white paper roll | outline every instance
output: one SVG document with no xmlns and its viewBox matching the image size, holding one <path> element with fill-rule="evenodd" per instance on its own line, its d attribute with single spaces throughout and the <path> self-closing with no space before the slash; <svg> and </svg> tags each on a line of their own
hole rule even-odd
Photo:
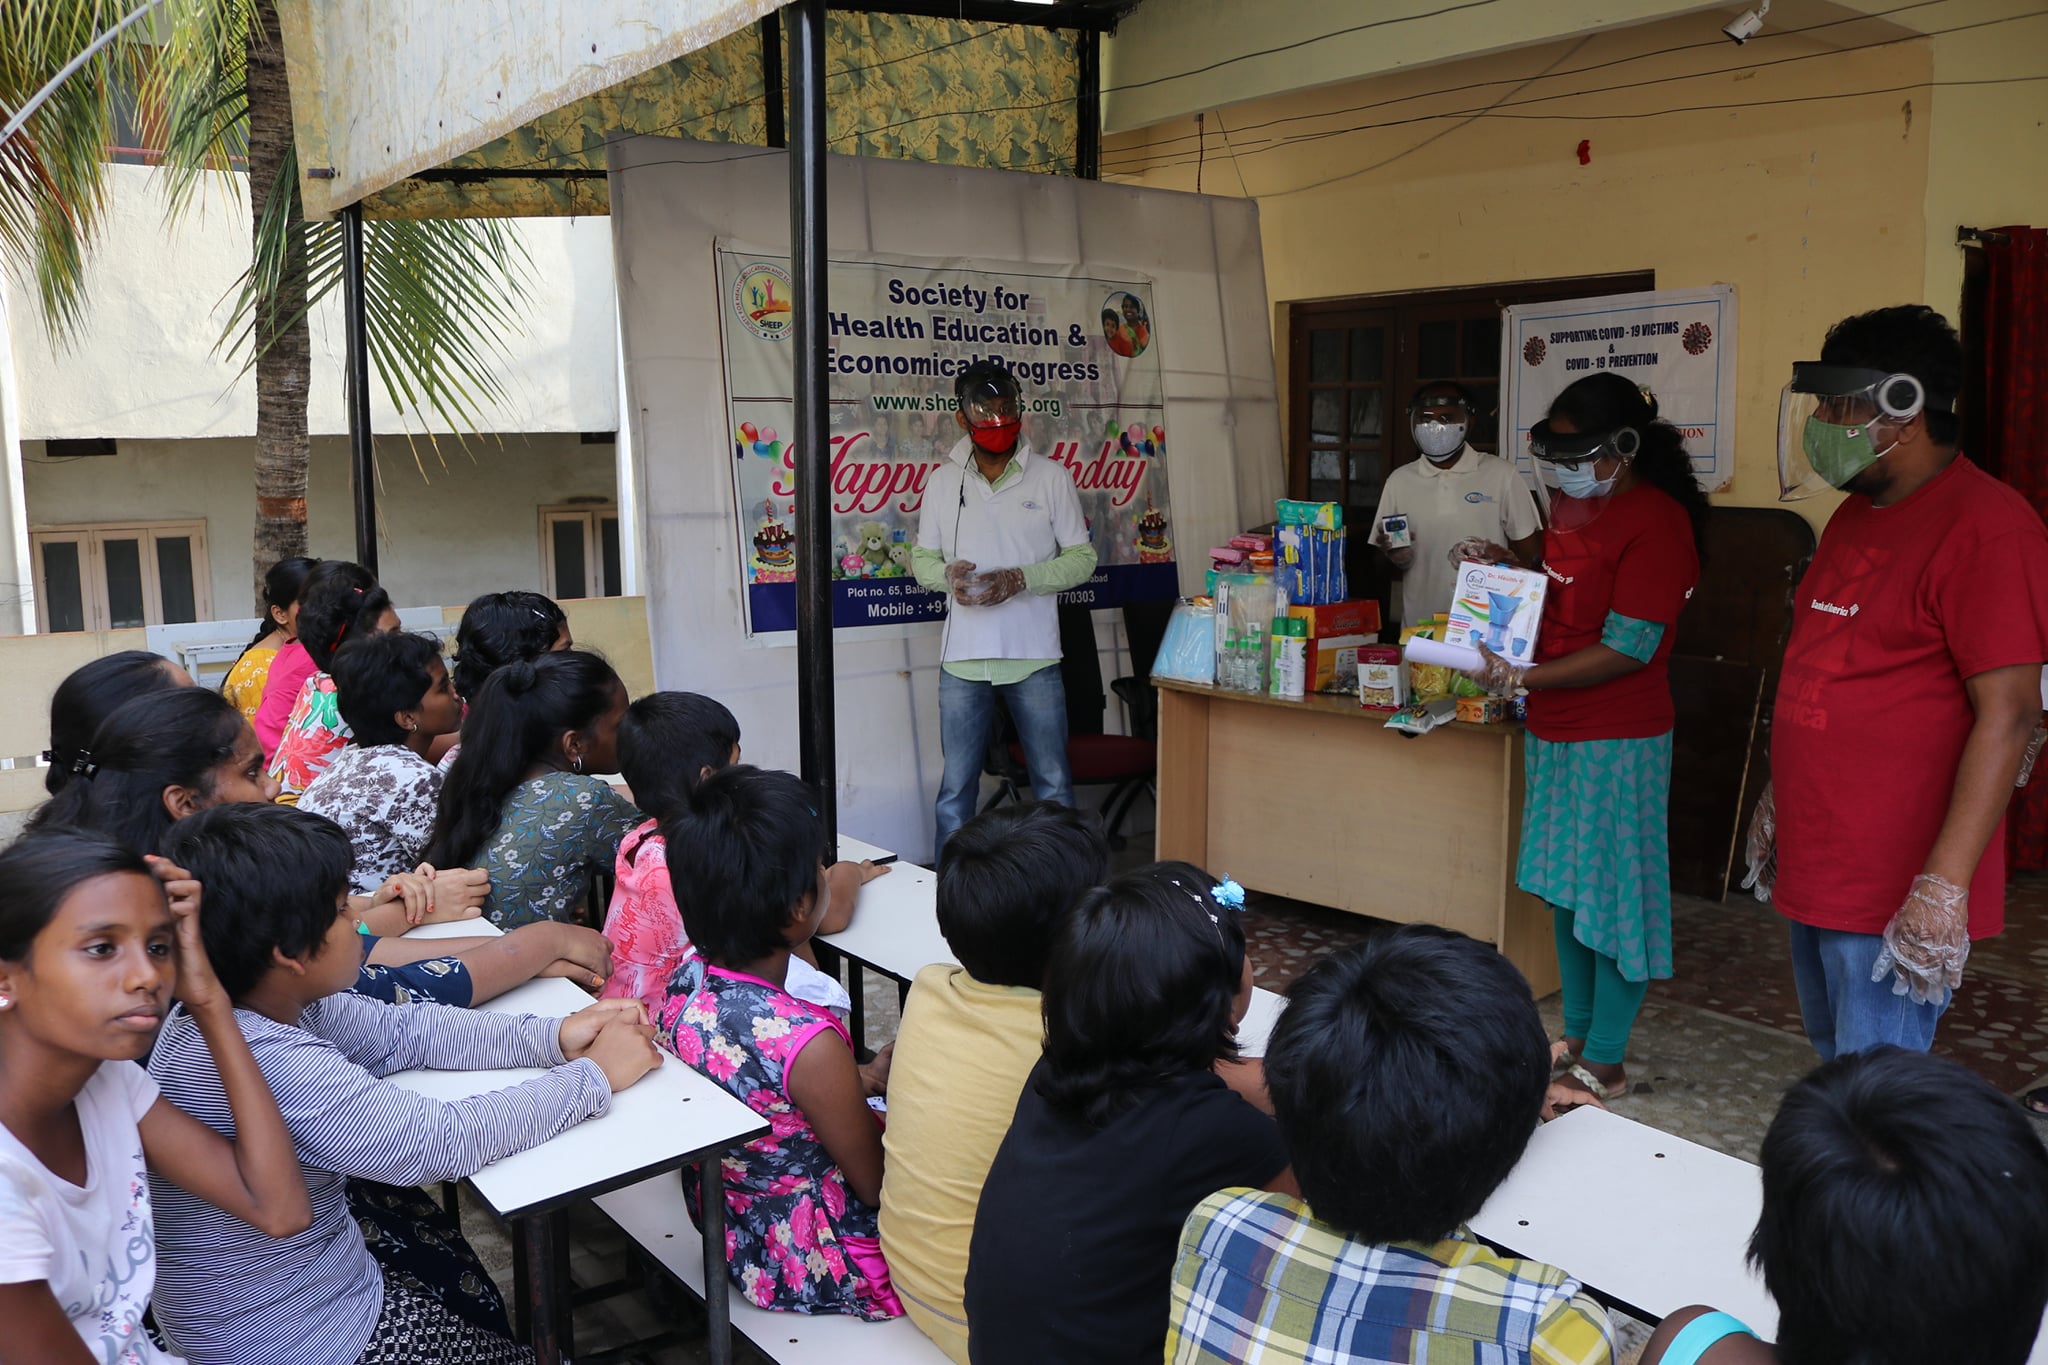
<svg viewBox="0 0 2048 1365">
<path fill-rule="evenodd" d="M 1426 638 L 1418 637 L 1409 641 L 1405 647 L 1406 657 L 1411 664 L 1442 666 L 1465 672 L 1474 672 L 1482 667 L 1483 659 L 1477 650 L 1467 646 L 1452 645 Z"/>
</svg>

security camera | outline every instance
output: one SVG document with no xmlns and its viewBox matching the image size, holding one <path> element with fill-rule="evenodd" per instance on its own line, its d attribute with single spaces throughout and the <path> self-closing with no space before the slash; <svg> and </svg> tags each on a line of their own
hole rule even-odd
<svg viewBox="0 0 2048 1365">
<path fill-rule="evenodd" d="M 1770 8 L 1769 0 L 1765 0 L 1758 8 L 1747 10 L 1736 19 L 1723 26 L 1723 33 L 1738 45 L 1742 45 L 1760 32 L 1766 15 Z"/>
</svg>

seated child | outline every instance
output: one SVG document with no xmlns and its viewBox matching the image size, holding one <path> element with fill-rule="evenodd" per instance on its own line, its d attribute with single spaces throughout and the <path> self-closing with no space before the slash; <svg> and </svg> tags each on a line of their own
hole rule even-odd
<svg viewBox="0 0 2048 1365">
<path fill-rule="evenodd" d="M 90 780 L 73 784 L 35 812 L 33 826 L 91 829 L 109 835 L 138 855 L 158 853 L 175 818 L 223 804 L 268 803 L 276 792 L 251 728 L 222 696 L 199 688 L 181 688 L 136 699 L 118 709 L 92 738 L 99 755 Z M 502 937 L 412 940 L 396 937 L 431 912 L 434 896 L 450 891 L 455 908 L 437 917 L 452 920 L 476 913 L 461 893 L 466 870 L 438 873 L 422 868 L 431 878 L 405 872 L 384 880 L 366 895 L 351 897 L 349 912 L 359 923 L 362 966 L 356 990 L 397 1004 L 421 1000 L 458 1005 L 478 1004 L 539 974 L 563 975 L 595 988 L 608 970 L 608 946 L 596 932 L 569 925 L 534 926 Z"/>
<path fill-rule="evenodd" d="M 53 796 L 90 768 L 90 738 L 115 708 L 141 695 L 195 685 L 184 668 L 169 658 L 147 650 L 128 650 L 98 658 L 72 671 L 57 687 L 50 702 L 50 747 L 43 751 L 45 790 Z"/>
<path fill-rule="evenodd" d="M 564 610 L 551 599 L 537 592 L 517 590 L 483 594 L 470 601 L 458 626 L 452 680 L 457 697 L 466 706 L 478 694 L 485 679 L 498 668 L 515 661 L 532 661 L 544 654 L 573 648 L 573 635 Z M 451 766 L 461 746 L 458 739 L 437 760 L 444 773 Z"/>
<path fill-rule="evenodd" d="M 379 1267 L 343 1197 L 349 1178 L 406 1186 L 466 1177 L 495 1159 L 536 1145 L 610 1106 L 611 1096 L 660 1064 L 640 1008 L 606 1001 L 562 1020 L 373 1001 L 349 992 L 358 955 L 343 905 L 351 857 L 345 834 L 324 818 L 274 805 L 233 805 L 204 810 L 173 827 L 166 845 L 207 889 L 202 934 L 238 1024 L 292 1134 L 312 1203 L 311 1227 L 277 1241 L 157 1180 L 159 1276 L 157 1319 L 171 1345 L 197 1360 L 249 1365 L 316 1360 L 396 1365 L 530 1361 L 530 1353 L 460 1317 L 447 1303 L 470 1290 L 422 1278 L 426 1258 L 410 1274 Z M 188 1016 L 174 1011 L 164 1027 L 148 1068 L 168 1099 L 217 1131 L 232 1122 L 206 1043 Z M 380 1079 L 416 1067 L 459 1069 L 544 1067 L 548 1074 L 468 1101 L 443 1102 Z"/>
<path fill-rule="evenodd" d="M 596 654 L 569 650 L 506 665 L 491 674 L 470 702 L 461 753 L 447 774 L 425 858 L 436 866 L 477 866 L 491 879 L 483 911 L 501 929 L 546 920 L 576 921 L 584 911 L 594 873 L 612 870 L 623 837 L 642 820 L 637 808 L 598 774 L 616 771 L 616 737 L 627 708 L 627 692 L 613 668 Z"/>
<path fill-rule="evenodd" d="M 336 704 L 335 687 L 328 670 L 334 654 L 347 639 L 400 628 L 389 595 L 364 568 L 346 561 L 323 561 L 309 573 L 301 590 L 298 607 L 299 639 L 273 662 L 273 683 L 298 670 L 293 651 L 303 652 L 308 668 L 272 747 L 269 770 L 280 786 L 279 800 L 292 805 L 352 735 Z M 256 729 L 261 738 L 265 719 L 274 714 L 267 686 Z"/>
<path fill-rule="evenodd" d="M 1323 959 L 1295 984 L 1268 1046 L 1264 1073 L 1301 1196 L 1232 1188 L 1204 1197 L 1181 1232 L 1166 1357 L 1172 1362 L 1508 1362 L 1589 1365 L 1614 1359 L 1613 1332 L 1603 1309 L 1564 1270 L 1493 1252 L 1463 1229 L 1518 1162 L 1538 1121 L 1549 1078 L 1548 1043 L 1524 978 L 1492 947 L 1442 928 L 1409 924 Z"/>
<path fill-rule="evenodd" d="M 666 998 L 667 985 L 689 946 L 670 880 L 666 844 L 658 825 L 683 810 L 690 792 L 710 773 L 739 762 L 741 732 L 726 707 L 709 697 L 683 692 L 657 692 L 632 703 L 619 727 L 617 750 L 621 774 L 647 818 L 621 842 L 615 868 L 615 888 L 603 931 L 613 947 L 613 971 L 601 998 L 637 998 L 657 1015 Z M 852 1004 L 843 984 L 815 967 L 808 945 L 792 956 L 785 988 L 790 994 L 833 1011 L 844 1021 Z M 835 862 L 827 874 L 832 900 L 817 933 L 835 933 L 850 924 L 861 885 L 890 869 L 866 862 Z"/>
<path fill-rule="evenodd" d="M 156 1272 L 149 1171 L 267 1236 L 288 1237 L 307 1227 L 312 1213 L 288 1133 L 199 942 L 198 887 L 181 868 L 145 861 L 102 835 L 52 828 L 23 836 L 0 854 L 0 1321 L 6 1322 L 0 1360 L 57 1364 L 173 1365 L 144 1328 Z M 237 1137 L 232 1142 L 165 1101 L 138 1063 L 148 1052 L 175 992 L 201 1045 Z"/>
<path fill-rule="evenodd" d="M 883 1139 L 886 1161 L 880 1213 L 883 1252 L 909 1317 L 957 1363 L 969 1360 L 963 1295 L 969 1241 L 984 1179 L 1010 1123 L 1026 1078 L 1040 1058 L 1044 1030 L 1040 991 L 1047 958 L 1074 905 L 1109 876 L 1109 849 L 1098 818 L 1055 803 L 1025 802 L 993 808 L 966 822 L 945 843 L 938 868 L 936 919 L 959 966 L 938 963 L 921 970 L 905 1001 L 889 1077 L 889 1112 Z"/>
<path fill-rule="evenodd" d="M 902 1315 L 879 1247 L 876 1214 L 884 1165 L 879 1118 L 866 1104 L 847 1028 L 826 1010 L 790 995 L 785 988 L 792 951 L 811 937 L 825 909 L 827 843 L 810 788 L 791 774 L 734 766 L 708 776 L 664 827 L 672 875 L 690 890 L 681 911 L 694 950 L 679 968 L 660 1018 L 659 1034 L 677 1055 L 771 1121 L 771 1133 L 724 1160 L 728 1272 L 741 1293 L 757 1307 L 812 1313 L 844 1313 L 875 1321 Z M 682 1177 L 693 1218 L 702 1219 L 696 1171 L 686 1168 Z"/>
<path fill-rule="evenodd" d="M 1240 893 L 1185 862 L 1162 862 L 1120 876 L 1085 897 L 1068 919 L 1046 967 L 1043 990 L 1044 1055 L 1032 1070 L 983 1186 L 971 1237 L 964 1296 L 976 1365 L 1055 1361 L 1160 1359 L 1166 1335 L 1175 1241 L 1189 1210 L 1217 1188 L 1251 1186 L 1295 1192 L 1287 1155 L 1273 1121 L 1225 1083 L 1215 1067 L 1237 1055 L 1236 1029 L 1251 998 L 1252 971 L 1239 918 Z"/>
<path fill-rule="evenodd" d="M 256 721 L 272 667 L 280 650 L 296 641 L 297 599 L 305 579 L 319 561 L 303 557 L 290 557 L 273 564 L 265 575 L 263 597 L 264 615 L 257 631 L 231 666 L 219 690 L 252 725 Z"/>
<path fill-rule="evenodd" d="M 1664 1320 L 1641 1356 L 1642 1365 L 1920 1365 L 1937 1361 L 1989 1365 L 2021 1365 L 2030 1358 L 2048 1298 L 2048 1156 L 2020 1106 L 1961 1065 L 1944 1058 L 1886 1047 L 1845 1055 L 1816 1069 L 1785 1096 L 1761 1146 L 1762 1210 L 1748 1253 L 1779 1309 L 1775 1347 L 1764 1345 L 1738 1319 L 1700 1307 L 1682 1309 Z"/>
<path fill-rule="evenodd" d="M 423 859 L 437 809 L 443 773 L 425 757 L 435 739 L 460 727 L 460 705 L 441 657 L 439 641 L 429 635 L 395 631 L 363 636 L 345 643 L 331 660 L 339 713 L 354 735 L 353 742 L 336 753 L 300 799 L 301 807 L 335 820 L 349 835 L 356 859 L 351 883 L 356 894 L 369 894 L 389 876 L 412 871 Z"/>
</svg>

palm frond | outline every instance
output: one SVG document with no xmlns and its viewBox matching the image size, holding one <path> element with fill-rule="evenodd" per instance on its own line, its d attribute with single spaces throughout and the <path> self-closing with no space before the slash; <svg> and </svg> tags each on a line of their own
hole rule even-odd
<svg viewBox="0 0 2048 1365">
<path fill-rule="evenodd" d="M 252 0 L 169 0 L 164 9 L 163 42 L 156 52 L 144 87 L 142 104 L 151 113 L 162 154 L 160 179 L 173 221 L 188 208 L 198 188 L 209 182 L 232 192 L 235 185 L 233 171 L 246 164 L 248 44 L 254 20 Z"/>
</svg>

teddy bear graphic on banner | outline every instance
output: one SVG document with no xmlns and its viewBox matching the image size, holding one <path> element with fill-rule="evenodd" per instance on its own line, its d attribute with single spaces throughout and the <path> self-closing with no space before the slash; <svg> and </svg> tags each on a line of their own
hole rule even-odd
<svg viewBox="0 0 2048 1365">
<path fill-rule="evenodd" d="M 858 527 L 858 552 L 867 565 L 861 576 L 870 577 L 880 576 L 889 559 L 890 531 L 880 522 L 868 521 Z"/>
</svg>

